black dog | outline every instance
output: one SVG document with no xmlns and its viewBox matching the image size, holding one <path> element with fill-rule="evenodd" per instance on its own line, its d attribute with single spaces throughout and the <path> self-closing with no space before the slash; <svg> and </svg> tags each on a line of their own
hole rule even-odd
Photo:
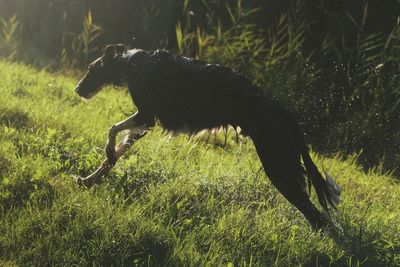
<svg viewBox="0 0 400 267">
<path fill-rule="evenodd" d="M 328 175 L 325 181 L 310 157 L 308 148 L 304 140 L 302 132 L 293 116 L 277 102 L 240 74 L 218 65 L 207 64 L 189 58 L 177 56 L 165 51 L 125 50 L 124 45 L 109 45 L 105 50 L 104 55 L 90 64 L 88 71 L 75 90 L 80 96 L 89 99 L 99 91 L 104 84 L 112 84 L 121 86 L 123 82 L 127 82 L 131 96 L 138 110 L 136 114 L 110 127 L 106 151 L 108 162 L 114 165 L 116 160 L 123 152 L 115 150 L 115 138 L 118 132 L 129 129 L 133 140 L 155 125 L 157 119 L 166 130 L 195 133 L 202 130 L 229 126 L 242 128 L 241 134 L 248 136 L 252 139 L 266 173 L 278 190 L 286 197 L 288 201 L 300 210 L 315 229 L 328 225 L 328 217 L 323 215 L 311 202 L 306 189 L 305 175 L 308 177 L 308 185 L 315 188 L 320 204 L 329 215 L 328 204 L 335 208 L 339 201 L 340 189 Z"/>
</svg>

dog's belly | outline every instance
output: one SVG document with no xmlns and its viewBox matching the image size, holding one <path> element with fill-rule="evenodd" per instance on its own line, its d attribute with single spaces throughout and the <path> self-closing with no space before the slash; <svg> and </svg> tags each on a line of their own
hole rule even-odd
<svg viewBox="0 0 400 267">
<path fill-rule="evenodd" d="M 163 127 L 169 130 L 178 131 L 183 131 L 196 132 L 205 129 L 210 129 L 225 125 L 233 123 L 229 119 L 225 118 L 218 114 L 210 112 L 202 112 L 195 110 L 188 110 L 184 111 L 176 110 L 171 110 L 164 112 L 157 115 L 157 119 L 159 120 Z"/>
<path fill-rule="evenodd" d="M 240 97 L 236 98 L 242 103 L 231 98 L 223 98 L 213 94 L 212 98 L 205 99 L 199 96 L 196 98 L 187 98 L 183 101 L 178 103 L 175 99 L 168 101 L 166 105 L 162 105 L 156 116 L 165 129 L 176 131 L 184 131 L 195 132 L 207 129 L 211 129 L 229 125 L 236 126 L 242 126 L 243 122 L 249 114 L 250 109 Z"/>
</svg>

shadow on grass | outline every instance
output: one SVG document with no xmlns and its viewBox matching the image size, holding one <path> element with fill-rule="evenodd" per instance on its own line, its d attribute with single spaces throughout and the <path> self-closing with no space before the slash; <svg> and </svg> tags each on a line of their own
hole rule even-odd
<svg viewBox="0 0 400 267">
<path fill-rule="evenodd" d="M 17 129 L 21 129 L 26 127 L 30 125 L 30 120 L 29 116 L 26 112 L 16 109 L 7 109 L 1 108 L 0 111 L 0 125 L 4 125 L 8 127 L 16 128 Z"/>
</svg>

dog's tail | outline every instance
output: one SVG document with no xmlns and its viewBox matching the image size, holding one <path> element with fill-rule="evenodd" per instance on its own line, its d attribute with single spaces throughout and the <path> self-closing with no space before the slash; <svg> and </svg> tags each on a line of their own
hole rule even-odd
<svg viewBox="0 0 400 267">
<path fill-rule="evenodd" d="M 309 149 L 304 139 L 304 135 L 299 126 L 293 115 L 286 111 L 286 116 L 293 132 L 293 136 L 296 144 L 299 149 L 304 165 L 306 171 L 306 175 L 308 179 L 308 183 L 309 193 L 311 190 L 311 184 L 314 186 L 319 202 L 323 208 L 329 216 L 329 212 L 328 205 L 337 210 L 337 205 L 338 205 L 340 201 L 341 190 L 340 186 L 336 183 L 330 174 L 323 168 L 324 173 L 326 178 L 324 179 L 317 167 L 312 160 L 310 156 Z"/>
</svg>

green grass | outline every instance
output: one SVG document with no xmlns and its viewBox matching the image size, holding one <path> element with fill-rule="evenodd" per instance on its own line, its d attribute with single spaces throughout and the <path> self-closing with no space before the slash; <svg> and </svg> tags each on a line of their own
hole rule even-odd
<svg viewBox="0 0 400 267">
<path fill-rule="evenodd" d="M 226 148 L 222 148 L 223 139 L 206 143 L 205 138 L 191 139 L 184 135 L 171 138 L 158 127 L 135 145 L 101 184 L 89 190 L 77 187 L 72 178 L 74 174 L 87 175 L 97 167 L 104 158 L 103 150 L 109 126 L 135 111 L 126 91 L 107 88 L 89 102 L 81 100 L 73 91 L 76 80 L 56 74 L 39 71 L 17 63 L 0 62 L 0 266 L 37 265 L 85 266 L 89 265 L 168 266 L 394 266 L 400 266 L 400 186 L 396 178 L 381 173 L 378 169 L 365 173 L 356 163 L 356 156 L 344 160 L 339 156 L 329 158 L 312 155 L 319 166 L 325 166 L 343 187 L 343 200 L 336 218 L 343 229 L 343 235 L 334 237 L 312 231 L 300 213 L 296 210 L 273 188 L 262 170 L 251 141 L 242 138 L 237 145 L 233 135 L 229 136 Z"/>
</svg>

